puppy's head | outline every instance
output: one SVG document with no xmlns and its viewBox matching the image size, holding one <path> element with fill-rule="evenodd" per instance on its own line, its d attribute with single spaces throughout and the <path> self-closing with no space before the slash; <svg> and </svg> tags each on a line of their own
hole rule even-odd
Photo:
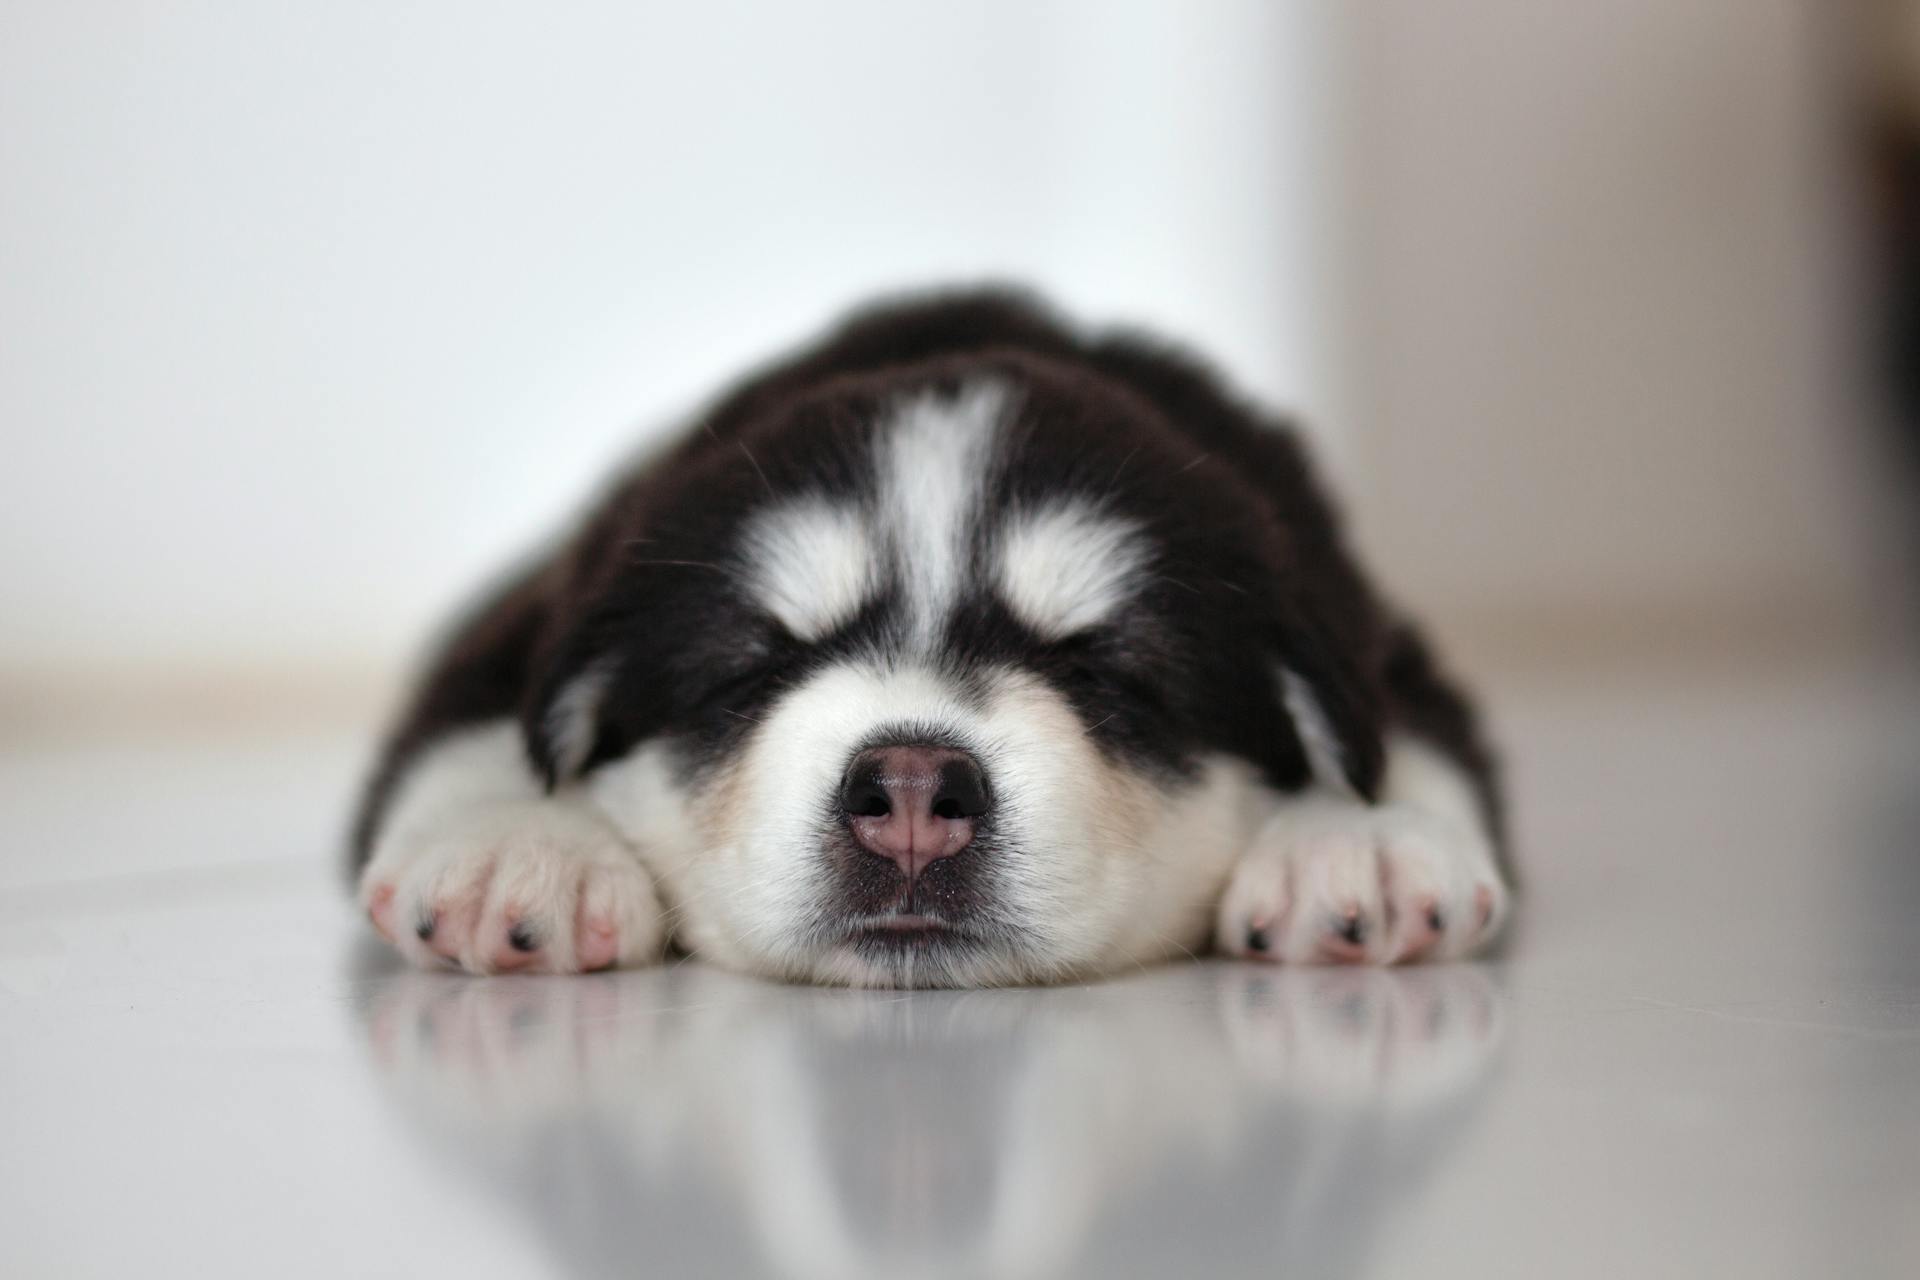
<svg viewBox="0 0 1920 1280">
<path fill-rule="evenodd" d="M 648 474 L 583 543 L 577 585 L 547 652 L 526 720 L 534 756 L 558 786 L 585 775 L 655 870 L 687 948 L 759 973 L 870 985 L 969 985 L 1048 980 L 1158 957 L 1203 942 L 1210 900 L 1255 816 L 1262 787 L 1298 787 L 1318 769 L 1368 791 L 1379 763 L 1368 694 L 1317 610 L 1303 535 L 1143 398 L 1086 371 L 1010 354 L 839 379 L 697 440 Z"/>
</svg>

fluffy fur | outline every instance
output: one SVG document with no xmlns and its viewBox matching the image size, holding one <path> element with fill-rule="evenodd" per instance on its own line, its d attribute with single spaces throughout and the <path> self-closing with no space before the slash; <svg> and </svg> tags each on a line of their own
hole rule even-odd
<svg viewBox="0 0 1920 1280">
<path fill-rule="evenodd" d="M 701 417 L 678 447 L 619 480 L 558 552 L 525 571 L 455 629 L 389 744 L 363 804 L 354 850 L 363 900 L 379 929 L 420 962 L 567 972 L 646 960 L 672 945 L 735 968 L 799 980 L 865 985 L 958 986 L 1065 980 L 1219 947 L 1260 959 L 1386 963 L 1464 955 L 1498 933 L 1509 903 L 1497 787 L 1473 714 L 1412 630 L 1364 582 L 1292 432 L 1241 404 L 1194 360 L 1136 336 L 1080 336 L 1027 298 L 995 291 L 894 303 L 857 316 L 810 350 L 750 378 Z M 962 850 L 906 872 L 856 839 L 841 792 L 855 756 L 888 745 L 971 756 L 992 799 Z"/>
</svg>

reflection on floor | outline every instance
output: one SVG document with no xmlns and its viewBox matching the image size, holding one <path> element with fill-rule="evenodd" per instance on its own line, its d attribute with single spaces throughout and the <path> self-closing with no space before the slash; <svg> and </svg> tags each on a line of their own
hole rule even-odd
<svg viewBox="0 0 1920 1280">
<path fill-rule="evenodd" d="M 1511 690 L 1503 705 L 1529 880 L 1519 936 L 1495 962 L 1380 973 L 1198 963 L 1062 990 L 907 994 L 828 991 L 767 985 L 696 965 L 581 979 L 471 979 L 401 970 L 365 938 L 322 854 L 358 759 L 350 740 L 120 741 L 0 747 L 0 1189 L 0 1275 L 169 1273 L 298 1275 L 955 1277 L 990 1276 L 1908 1275 L 1920 1253 L 1920 996 L 1919 717 L 1912 687 L 1845 670 L 1717 678 L 1564 682 Z"/>
<path fill-rule="evenodd" d="M 1417 1186 L 1467 1115 L 1500 1041 L 1501 1009 L 1487 973 L 1467 966 L 1401 974 L 1185 966 L 1039 999 L 1024 991 L 900 995 L 788 990 L 685 964 L 671 971 L 559 984 L 532 979 L 477 985 L 416 973 L 385 984 L 366 1010 L 371 1046 L 398 1115 L 446 1164 L 526 1212 L 572 1274 L 616 1274 L 638 1257 L 698 1273 L 821 1277 L 1181 1274 L 1199 1238 L 1220 1274 L 1359 1275 L 1382 1209 Z"/>
</svg>

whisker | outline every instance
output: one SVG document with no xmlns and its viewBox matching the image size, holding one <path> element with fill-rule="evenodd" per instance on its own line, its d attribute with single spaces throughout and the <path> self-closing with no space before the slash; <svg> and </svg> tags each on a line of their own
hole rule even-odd
<svg viewBox="0 0 1920 1280">
<path fill-rule="evenodd" d="M 756 472 L 771 496 L 775 492 L 768 477 L 743 439 L 736 439 L 734 442 Z M 709 422 L 702 426 L 706 434 L 717 444 L 723 443 Z"/>
<path fill-rule="evenodd" d="M 683 921 L 689 908 L 714 895 L 721 887 L 717 884 L 711 884 L 696 893 L 675 899 L 667 908 L 663 915 L 663 923 L 671 934 L 672 927 Z M 741 936 L 745 937 L 755 931 L 749 930 L 742 932 Z"/>
<path fill-rule="evenodd" d="M 652 566 L 670 566 L 703 568 L 727 576 L 733 576 L 734 571 L 725 566 L 708 562 L 677 559 L 649 559 L 628 561 L 630 565 L 637 567 Z"/>
<path fill-rule="evenodd" d="M 1201 957 L 1172 934 L 1164 931 L 1153 931 L 1149 936 L 1151 941 L 1168 944 L 1186 956 L 1189 961 L 1199 964 Z M 1141 972 L 1147 972 L 1156 966 L 1159 958 L 1155 956 L 1149 959 L 1138 952 L 1128 953 L 1127 959 Z"/>
<path fill-rule="evenodd" d="M 768 477 L 744 441 L 736 441 L 737 445 L 759 476 L 770 496 L 775 492 Z"/>
</svg>

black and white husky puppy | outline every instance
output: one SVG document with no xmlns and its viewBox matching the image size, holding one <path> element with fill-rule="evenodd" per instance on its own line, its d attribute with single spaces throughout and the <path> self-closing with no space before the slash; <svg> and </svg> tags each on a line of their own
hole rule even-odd
<svg viewBox="0 0 1920 1280">
<path fill-rule="evenodd" d="M 813 347 L 744 381 L 671 448 L 620 479 L 561 547 L 518 575 L 455 629 L 399 723 L 365 797 L 353 848 L 362 901 L 379 930 L 412 960 L 473 970 L 570 972 L 650 962 L 673 947 L 728 967 L 802 981 L 904 987 L 1036 983 L 1097 975 L 1203 949 L 1285 962 L 1389 963 L 1463 956 L 1498 933 L 1510 903 L 1498 793 L 1475 716 L 1406 619 L 1376 596 L 1348 551 L 1295 435 L 1236 399 L 1196 361 L 1138 336 L 1079 334 L 1023 296 L 986 291 L 893 303 L 859 314 Z"/>
</svg>

